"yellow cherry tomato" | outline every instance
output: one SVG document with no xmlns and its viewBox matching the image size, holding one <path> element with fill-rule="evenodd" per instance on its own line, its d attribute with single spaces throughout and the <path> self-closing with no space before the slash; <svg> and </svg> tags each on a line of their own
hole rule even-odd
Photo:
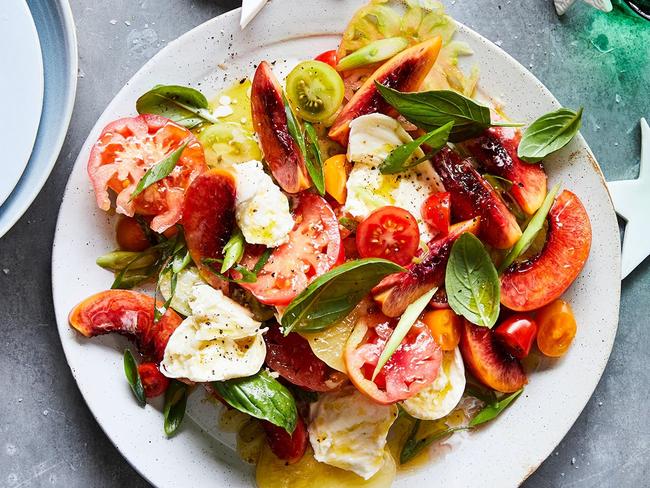
<svg viewBox="0 0 650 488">
<path fill-rule="evenodd" d="M 444 351 L 452 351 L 458 346 L 460 339 L 460 335 L 462 324 L 460 316 L 456 315 L 454 311 L 450 309 L 440 309 L 426 312 L 422 319 L 429 329 L 433 337 Z"/>
<path fill-rule="evenodd" d="M 332 196 L 338 203 L 342 205 L 345 203 L 347 195 L 346 185 L 347 179 L 347 162 L 345 153 L 329 157 L 323 164 L 325 185 L 326 192 Z"/>
<path fill-rule="evenodd" d="M 537 322 L 538 326 L 537 343 L 539 350 L 545 355 L 551 357 L 559 357 L 565 354 L 575 337 L 577 328 L 575 319 L 570 305 L 559 298 L 537 311 Z"/>
</svg>

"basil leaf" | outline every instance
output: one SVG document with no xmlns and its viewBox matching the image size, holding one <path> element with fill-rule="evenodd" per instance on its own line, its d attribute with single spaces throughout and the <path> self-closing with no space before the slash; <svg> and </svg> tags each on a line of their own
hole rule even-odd
<svg viewBox="0 0 650 488">
<path fill-rule="evenodd" d="M 477 413 L 475 417 L 469 422 L 469 427 L 475 427 L 494 419 L 501 413 L 515 400 L 522 394 L 523 388 L 508 396 L 487 405 Z"/>
<path fill-rule="evenodd" d="M 146 400 L 144 389 L 137 364 L 130 350 L 126 349 L 124 352 L 124 357 L 123 361 L 124 371 L 128 382 L 140 406 L 144 407 Z"/>
<path fill-rule="evenodd" d="M 459 142 L 476 136 L 491 126 L 490 111 L 488 107 L 478 104 L 472 100 L 456 92 L 448 90 L 403 93 L 375 82 L 377 88 L 384 99 L 409 121 L 428 131 L 441 127 L 450 122 L 454 124 L 449 136 L 450 142 Z"/>
<path fill-rule="evenodd" d="M 294 139 L 298 146 L 302 154 L 305 159 L 307 158 L 307 153 L 305 141 L 299 124 L 293 113 L 293 112 L 283 92 L 283 98 L 288 129 L 289 135 Z"/>
<path fill-rule="evenodd" d="M 171 173 L 176 165 L 181 155 L 188 143 L 186 141 L 185 143 L 168 155 L 163 159 L 147 170 L 147 171 L 140 180 L 130 198 L 131 200 L 135 198 L 147 188 L 158 181 L 160 181 Z"/>
<path fill-rule="evenodd" d="M 165 402 L 163 410 L 164 420 L 164 431 L 168 437 L 174 435 L 181 424 L 185 414 L 186 407 L 189 391 L 189 387 L 185 384 L 179 381 L 172 379 L 165 394 Z"/>
<path fill-rule="evenodd" d="M 499 269 L 499 273 L 503 273 L 514 261 L 526 251 L 542 228 L 559 189 L 559 184 L 556 184 L 546 196 L 541 206 L 533 216 L 524 230 L 520 238 L 511 249 L 506 256 Z"/>
<path fill-rule="evenodd" d="M 543 159 L 550 154 L 562 148 L 569 143 L 578 132 L 581 126 L 581 119 L 583 111 L 581 107 L 577 112 L 564 108 L 562 108 L 556 111 L 546 114 L 534 121 L 525 131 L 518 147 L 518 157 L 524 161 L 531 163 L 536 163 Z"/>
<path fill-rule="evenodd" d="M 466 427 L 455 427 L 446 429 L 432 434 L 422 439 L 417 439 L 417 433 L 421 423 L 421 419 L 416 419 L 412 429 L 404 444 L 400 453 L 400 464 L 404 464 L 408 462 L 418 455 L 424 449 L 436 441 L 444 438 L 457 431 L 469 429 Z"/>
<path fill-rule="evenodd" d="M 238 228 L 236 228 L 223 249 L 224 255 L 223 263 L 220 272 L 224 273 L 241 261 L 244 253 L 245 241 L 242 231 Z"/>
<path fill-rule="evenodd" d="M 409 162 L 411 156 L 421 145 L 426 144 L 430 146 L 432 150 L 428 155 L 427 159 L 436 153 L 445 146 L 455 122 L 451 121 L 436 129 L 408 143 L 402 145 L 395 148 L 381 164 L 379 167 L 381 174 L 393 174 L 398 173 L 413 167 L 422 162 L 421 158 Z"/>
<path fill-rule="evenodd" d="M 136 103 L 136 108 L 139 114 L 156 114 L 166 117 L 183 126 L 190 129 L 203 122 L 218 123 L 218 119 L 211 114 L 207 99 L 201 92 L 188 87 L 173 85 L 158 85 L 140 97 Z"/>
<path fill-rule="evenodd" d="M 289 390 L 274 378 L 266 370 L 262 370 L 251 377 L 233 379 L 219 382 L 213 382 L 212 385 L 220 396 L 233 408 L 259 419 L 266 420 L 275 425 L 284 429 L 290 434 L 294 431 L 297 420 L 297 410 L 295 401 Z"/>
<path fill-rule="evenodd" d="M 308 149 L 305 161 L 308 172 L 316 189 L 321 196 L 325 196 L 325 186 L 323 168 L 322 158 L 318 141 L 318 136 L 315 129 L 312 124 L 308 122 L 304 122 L 305 134 L 307 137 Z"/>
<path fill-rule="evenodd" d="M 281 321 L 285 336 L 293 329 L 303 332 L 323 330 L 348 314 L 374 286 L 389 274 L 405 271 L 404 268 L 388 260 L 377 258 L 367 258 L 347 262 L 335 268 L 316 279 L 302 292 L 290 302 L 283 315 Z"/>
<path fill-rule="evenodd" d="M 450 306 L 457 314 L 461 315 L 474 324 L 491 328 L 495 323 L 498 317 L 500 308 L 500 284 L 497 271 L 481 241 L 471 233 L 464 233 L 453 244 L 446 269 L 445 285 Z"/>
<path fill-rule="evenodd" d="M 417 299 L 406 308 L 394 330 L 380 355 L 372 376 L 372 381 L 374 381 L 377 375 L 401 343 L 404 338 L 425 308 L 437 290 L 436 286 L 429 291 Z"/>
</svg>

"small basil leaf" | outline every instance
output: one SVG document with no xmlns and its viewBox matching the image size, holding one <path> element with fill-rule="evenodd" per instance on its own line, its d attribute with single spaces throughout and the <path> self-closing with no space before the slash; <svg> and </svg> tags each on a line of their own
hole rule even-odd
<svg viewBox="0 0 650 488">
<path fill-rule="evenodd" d="M 524 230 L 520 238 L 511 249 L 506 256 L 499 269 L 499 272 L 502 273 L 520 256 L 525 252 L 534 240 L 536 236 L 541 230 L 559 189 L 559 184 L 556 184 L 546 196 L 541 206 L 533 216 Z"/>
<path fill-rule="evenodd" d="M 421 420 L 417 419 L 414 423 L 413 427 L 400 452 L 400 464 L 404 464 L 408 462 L 418 455 L 423 450 L 434 442 L 444 438 L 457 431 L 469 429 L 466 427 L 456 427 L 448 428 L 430 435 L 421 439 L 417 439 L 417 433 L 420 426 Z"/>
<path fill-rule="evenodd" d="M 374 381 L 377 375 L 401 343 L 404 338 L 425 308 L 437 290 L 436 286 L 429 291 L 417 299 L 406 308 L 389 339 L 380 355 L 372 376 L 372 381 Z"/>
<path fill-rule="evenodd" d="M 577 112 L 564 108 L 562 108 L 556 111 L 546 114 L 534 121 L 525 131 L 518 147 L 518 157 L 523 160 L 529 163 L 536 163 L 540 161 L 550 154 L 562 148 L 569 143 L 578 132 L 581 126 L 581 119 L 583 111 L 581 107 Z"/>
<path fill-rule="evenodd" d="M 475 427 L 494 419 L 501 413 L 515 400 L 520 396 L 523 391 L 523 388 L 508 396 L 487 405 L 477 413 L 475 417 L 469 422 L 469 427 Z"/>
<path fill-rule="evenodd" d="M 427 159 L 436 153 L 445 146 L 449 138 L 454 122 L 452 121 L 410 142 L 397 147 L 393 150 L 379 167 L 381 173 L 386 174 L 393 174 L 398 173 L 413 167 L 422 162 L 422 157 L 414 161 L 410 161 L 412 155 L 421 145 L 426 144 L 432 148 L 428 155 Z"/>
<path fill-rule="evenodd" d="M 166 117 L 183 126 L 190 129 L 203 122 L 218 123 L 217 119 L 210 113 L 207 99 L 201 92 L 188 87 L 173 85 L 158 85 L 140 97 L 136 103 L 136 108 L 139 114 L 156 114 Z"/>
<path fill-rule="evenodd" d="M 323 330 L 348 314 L 374 286 L 389 274 L 405 271 L 402 267 L 388 260 L 377 258 L 367 258 L 347 262 L 322 275 L 314 281 L 302 292 L 290 302 L 283 315 L 281 321 L 285 335 L 294 329 L 302 332 Z"/>
<path fill-rule="evenodd" d="M 403 93 L 375 82 L 380 93 L 386 101 L 408 120 L 418 126 L 428 131 L 441 127 L 450 122 L 455 123 L 448 138 L 452 142 L 459 142 L 476 136 L 491 126 L 490 111 L 488 107 L 478 104 L 472 100 L 456 92 L 448 90 Z"/>
<path fill-rule="evenodd" d="M 223 263 L 220 272 L 224 273 L 234 266 L 235 264 L 239 263 L 242 258 L 244 253 L 245 241 L 242 231 L 237 227 L 223 248 L 224 255 Z"/>
<path fill-rule="evenodd" d="M 318 136 L 315 129 L 312 124 L 308 122 L 304 122 L 305 132 L 308 146 L 307 147 L 307 156 L 305 159 L 306 166 L 311 179 L 316 189 L 321 196 L 325 195 L 325 186 L 323 168 L 322 158 L 318 141 Z"/>
<path fill-rule="evenodd" d="M 147 171 L 140 180 L 131 196 L 131 200 L 135 198 L 147 188 L 158 181 L 162 180 L 172 172 L 187 144 L 187 141 L 185 143 L 168 155 L 163 159 L 147 170 Z"/>
<path fill-rule="evenodd" d="M 256 374 L 250 377 L 233 379 L 219 382 L 212 382 L 213 386 L 217 392 L 229 405 L 238 410 L 259 419 L 266 420 L 275 425 L 284 429 L 290 434 L 294 431 L 297 420 L 297 410 L 295 401 L 289 390 L 275 379 L 265 370 L 262 370 Z"/>
<path fill-rule="evenodd" d="M 481 241 L 471 233 L 465 233 L 453 243 L 446 269 L 445 283 L 449 306 L 458 314 L 461 315 L 474 324 L 491 328 L 495 323 L 498 317 L 500 308 L 500 284 L 497 271 Z"/>
<path fill-rule="evenodd" d="M 287 124 L 289 135 L 294 139 L 298 146 L 304 158 L 307 158 L 307 153 L 305 141 L 299 124 L 297 120 L 294 115 L 290 105 L 287 100 L 285 95 L 283 93 L 283 98 L 286 116 L 287 120 Z"/>
<path fill-rule="evenodd" d="M 186 407 L 189 391 L 189 387 L 185 384 L 176 380 L 170 380 L 169 386 L 165 394 L 165 402 L 163 410 L 164 420 L 164 431 L 168 437 L 174 435 L 181 424 L 185 414 Z"/>
<path fill-rule="evenodd" d="M 137 364 L 130 350 L 126 349 L 124 352 L 124 357 L 123 361 L 124 371 L 128 382 L 140 406 L 144 406 L 146 403 L 146 399 L 144 389 Z"/>
</svg>

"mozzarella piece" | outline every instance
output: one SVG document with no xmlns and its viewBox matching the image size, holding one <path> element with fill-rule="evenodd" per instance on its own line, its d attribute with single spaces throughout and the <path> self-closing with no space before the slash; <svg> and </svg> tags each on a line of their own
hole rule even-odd
<svg viewBox="0 0 650 488">
<path fill-rule="evenodd" d="M 432 194 L 444 189 L 430 163 L 426 161 L 411 169 L 394 175 L 382 175 L 378 167 L 393 149 L 399 145 L 412 141 L 410 136 L 395 119 L 382 114 L 371 114 L 359 117 L 350 123 L 350 133 L 347 157 L 354 164 L 347 181 L 347 198 L 343 210 L 358 220 L 362 220 L 375 210 L 383 206 L 390 205 L 397 206 L 407 210 L 416 218 L 420 232 L 422 243 L 425 244 L 433 237 L 421 214 L 422 203 Z M 423 157 L 423 153 L 419 148 L 413 157 Z"/>
<path fill-rule="evenodd" d="M 414 396 L 402 402 L 402 406 L 410 416 L 423 420 L 435 420 L 447 416 L 459 403 L 462 397 L 466 383 L 464 365 L 460 351 L 457 347 L 454 351 L 445 351 L 443 357 L 436 380 L 429 386 Z"/>
<path fill-rule="evenodd" d="M 247 242 L 253 244 L 261 244 L 271 247 L 276 247 L 287 242 L 289 233 L 295 224 L 289 209 L 289 202 L 286 196 L 263 169 L 262 163 L 255 160 L 233 165 L 236 179 L 236 220 Z"/>
<path fill-rule="evenodd" d="M 384 453 L 388 431 L 398 415 L 397 405 L 381 405 L 372 401 L 360 393 L 356 388 L 349 386 L 338 391 L 321 395 L 318 402 L 311 404 L 311 421 L 308 428 L 310 442 L 314 452 L 315 459 L 320 462 L 353 472 L 367 480 L 380 470 L 385 462 Z"/>
<path fill-rule="evenodd" d="M 262 336 L 261 323 L 254 320 L 249 311 L 207 284 L 196 284 L 188 301 L 192 315 L 183 321 L 171 336 L 166 347 L 160 371 L 166 376 L 172 378 L 183 378 L 196 382 L 218 381 L 254 375 L 262 366 L 266 355 L 266 346 Z"/>
</svg>

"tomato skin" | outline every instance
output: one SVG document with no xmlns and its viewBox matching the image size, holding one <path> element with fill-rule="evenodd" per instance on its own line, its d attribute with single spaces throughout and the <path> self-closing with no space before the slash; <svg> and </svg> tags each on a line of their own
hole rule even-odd
<svg viewBox="0 0 650 488">
<path fill-rule="evenodd" d="M 288 242 L 274 249 L 267 263 L 257 275 L 257 281 L 253 283 L 241 283 L 242 287 L 248 289 L 263 304 L 280 306 L 286 305 L 315 279 L 329 270 L 344 258 L 338 222 L 334 212 L 325 199 L 312 193 L 305 192 L 299 195 L 294 213 L 295 227 L 290 233 Z M 263 250 L 262 246 L 248 246 L 241 264 L 249 269 L 253 268 Z M 231 273 L 235 279 L 240 278 L 239 273 Z"/>
<path fill-rule="evenodd" d="M 285 461 L 290 465 L 300 460 L 306 451 L 308 440 L 308 434 L 303 420 L 299 414 L 294 432 L 290 435 L 281 427 L 279 427 L 267 421 L 263 421 L 262 424 L 266 435 L 267 441 L 272 452 L 279 458 Z"/>
<path fill-rule="evenodd" d="M 160 372 L 157 363 L 149 362 L 139 364 L 138 369 L 144 389 L 146 398 L 151 398 L 156 397 L 164 393 L 167 389 L 169 385 L 169 379 Z"/>
<path fill-rule="evenodd" d="M 418 250 L 420 237 L 416 219 L 409 211 L 393 206 L 384 206 L 374 211 L 357 226 L 356 241 L 358 252 L 363 258 L 372 257 L 385 258 L 403 266 L 410 263 Z"/>
<path fill-rule="evenodd" d="M 449 192 L 441 192 L 432 195 L 427 198 L 423 204 L 421 212 L 423 220 L 428 224 L 431 229 L 437 231 L 441 236 L 445 236 L 449 233 L 451 200 Z"/>
<path fill-rule="evenodd" d="M 334 68 L 336 68 L 338 61 L 337 54 L 337 50 L 330 50 L 324 52 L 320 54 L 313 59 L 323 62 L 329 65 Z"/>
<path fill-rule="evenodd" d="M 121 217 L 118 221 L 116 228 L 116 239 L 120 249 L 126 251 L 140 252 L 145 250 L 151 246 L 151 244 L 147 238 L 142 228 L 135 218 L 127 217 Z"/>
<path fill-rule="evenodd" d="M 499 324 L 495 330 L 495 335 L 506 347 L 511 354 L 520 360 L 527 357 L 536 338 L 538 327 L 536 322 L 531 316 L 524 314 L 516 314 L 509 317 Z"/>
<path fill-rule="evenodd" d="M 455 314 L 454 310 L 448 309 L 443 309 L 428 311 L 423 315 L 422 320 L 428 327 L 434 339 L 440 346 L 443 351 L 453 351 L 458 345 L 460 341 L 461 332 L 463 325 L 461 317 Z"/>
<path fill-rule="evenodd" d="M 284 337 L 278 326 L 272 325 L 264 336 L 267 348 L 266 364 L 288 381 L 303 388 L 313 391 L 324 392 L 339 388 L 347 379 L 346 375 L 332 369 L 314 354 L 307 340 L 298 334 L 293 332 Z"/>
<path fill-rule="evenodd" d="M 116 193 L 116 212 L 130 217 L 136 214 L 152 216 L 151 227 L 154 231 L 161 233 L 175 224 L 180 218 L 184 191 L 195 178 L 207 169 L 202 146 L 189 130 L 164 117 L 150 114 L 143 114 L 138 116 L 119 119 L 107 125 L 91 150 L 87 170 L 94 189 L 98 207 L 106 212 L 110 207 L 108 188 Z M 150 186 L 133 200 L 131 196 L 137 185 L 148 169 L 177 149 L 187 142 L 174 170 L 166 177 Z"/>
<path fill-rule="evenodd" d="M 557 299 L 536 312 L 536 317 L 538 326 L 537 343 L 539 350 L 545 355 L 551 357 L 561 357 L 566 353 L 576 335 L 577 327 L 574 315 L 569 304 L 563 300 Z"/>
<path fill-rule="evenodd" d="M 438 375 L 439 368 L 442 358 L 441 348 L 435 341 L 426 325 L 417 321 L 373 381 L 371 379 L 380 355 L 398 322 L 379 313 L 374 313 L 358 321 L 346 344 L 344 358 L 349 378 L 359 391 L 380 404 L 390 404 L 411 397 L 432 383 Z"/>
</svg>

